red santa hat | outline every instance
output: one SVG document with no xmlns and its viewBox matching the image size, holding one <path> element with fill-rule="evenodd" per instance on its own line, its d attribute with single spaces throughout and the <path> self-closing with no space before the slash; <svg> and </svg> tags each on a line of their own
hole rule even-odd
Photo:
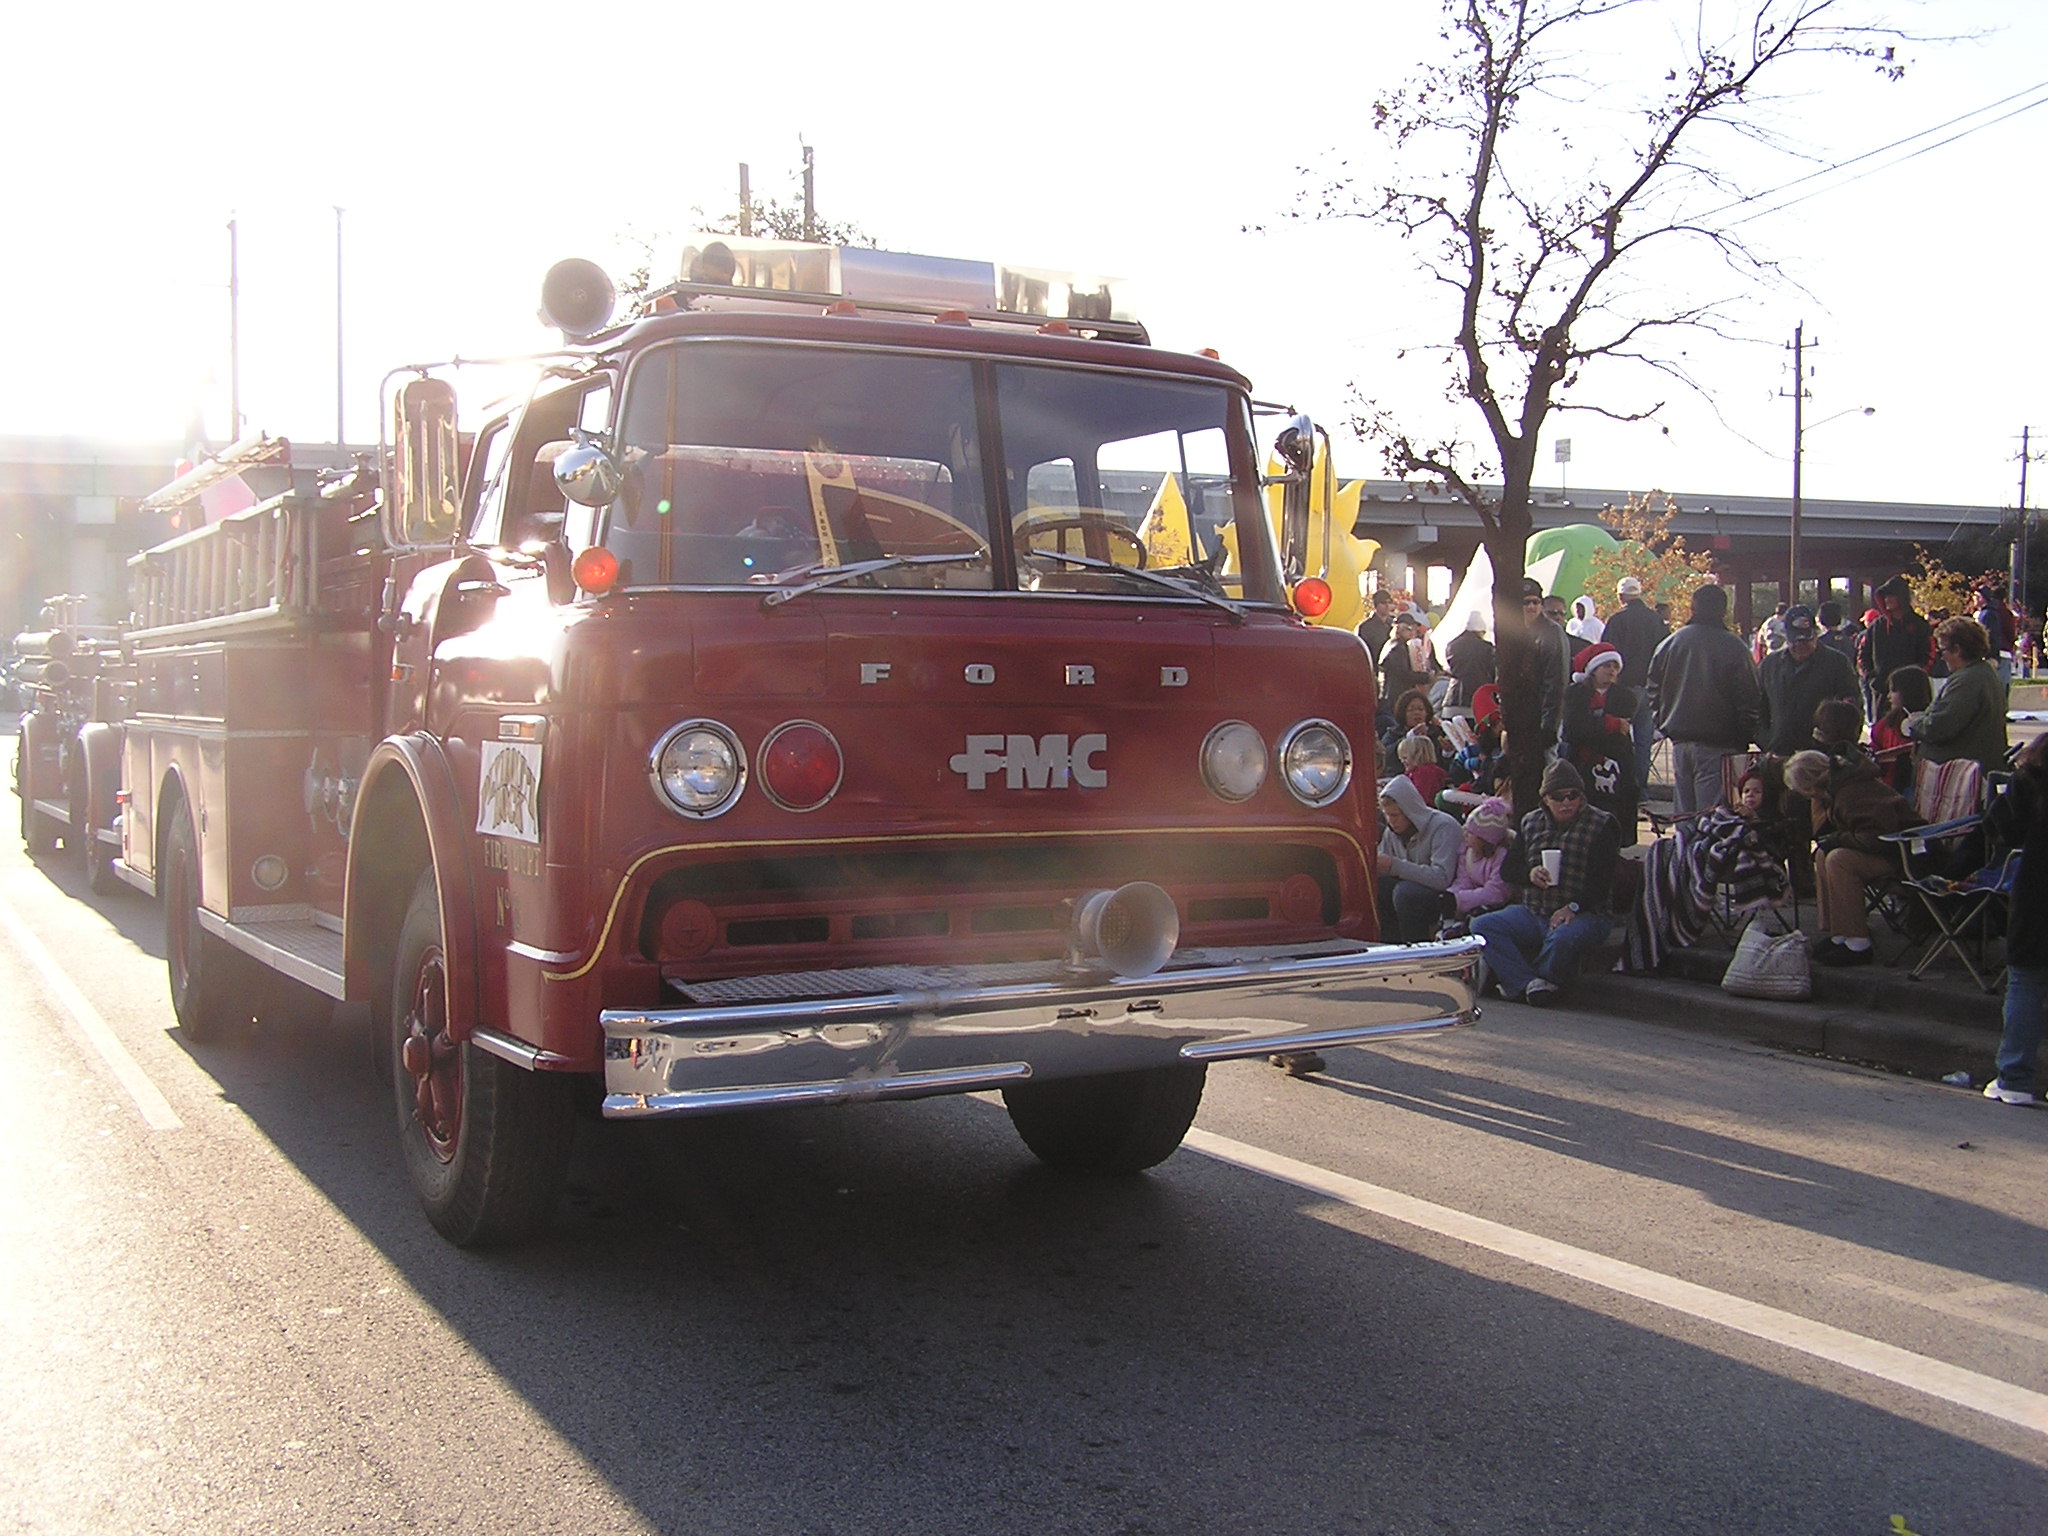
<svg viewBox="0 0 2048 1536">
<path fill-rule="evenodd" d="M 1581 649 L 1574 658 L 1573 682 L 1584 682 L 1598 666 L 1610 661 L 1618 665 L 1623 663 L 1623 658 L 1615 647 L 1604 642 L 1594 642 Z"/>
</svg>

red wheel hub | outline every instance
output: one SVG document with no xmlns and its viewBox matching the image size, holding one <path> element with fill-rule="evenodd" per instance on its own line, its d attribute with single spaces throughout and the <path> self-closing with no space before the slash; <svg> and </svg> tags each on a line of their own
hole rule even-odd
<svg viewBox="0 0 2048 1536">
<path fill-rule="evenodd" d="M 437 946 L 421 957 L 400 1048 L 401 1065 L 414 1081 L 415 1117 L 430 1150 L 444 1163 L 453 1159 L 461 1127 L 462 1083 L 460 1046 L 448 1034 L 445 965 Z"/>
</svg>

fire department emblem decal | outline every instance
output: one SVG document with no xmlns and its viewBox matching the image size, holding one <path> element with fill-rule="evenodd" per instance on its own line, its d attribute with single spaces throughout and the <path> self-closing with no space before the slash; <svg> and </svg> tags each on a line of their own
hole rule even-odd
<svg viewBox="0 0 2048 1536">
<path fill-rule="evenodd" d="M 482 834 L 508 837 L 531 843 L 539 842 L 538 805 L 542 748 L 536 744 L 512 742 L 487 742 L 482 745 L 482 778 L 480 786 L 477 831 Z"/>
</svg>

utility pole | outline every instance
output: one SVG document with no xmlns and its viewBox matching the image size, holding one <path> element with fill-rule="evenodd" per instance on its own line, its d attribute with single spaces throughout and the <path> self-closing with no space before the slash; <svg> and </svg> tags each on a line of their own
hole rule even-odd
<svg viewBox="0 0 2048 1536">
<path fill-rule="evenodd" d="M 800 139 L 802 158 L 803 237 L 806 242 L 813 242 L 816 238 L 814 197 L 814 150 Z"/>
<path fill-rule="evenodd" d="M 753 234 L 749 165 L 743 161 L 739 166 L 739 196 L 740 202 L 739 233 L 742 238 L 751 238 Z"/>
<path fill-rule="evenodd" d="M 1803 506 L 1802 493 L 1803 449 L 1803 402 L 1807 395 L 1803 356 L 1807 345 L 1802 322 L 1796 326 L 1791 348 L 1794 362 L 1792 483 L 1789 541 L 1787 602 L 1796 604 L 1799 600 L 1800 545 Z"/>
<path fill-rule="evenodd" d="M 2018 499 L 2018 528 L 2011 552 L 2009 570 L 2009 588 L 2012 599 L 2021 605 L 2025 605 L 2029 558 L 2028 467 L 2031 461 L 2030 440 L 2030 427 L 2022 426 Z"/>
<path fill-rule="evenodd" d="M 344 338 L 343 319 L 343 208 L 337 204 L 334 208 L 336 247 L 335 288 L 336 357 L 336 445 L 338 450 L 345 442 L 343 347 Z"/>
<path fill-rule="evenodd" d="M 229 442 L 240 441 L 243 429 L 243 417 L 240 403 L 238 221 L 232 217 L 226 226 L 230 239 L 230 399 L 231 414 Z"/>
</svg>

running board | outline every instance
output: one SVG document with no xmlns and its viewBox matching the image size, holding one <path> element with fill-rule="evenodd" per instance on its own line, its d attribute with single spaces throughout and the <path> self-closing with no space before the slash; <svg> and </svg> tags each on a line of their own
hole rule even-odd
<svg viewBox="0 0 2048 1536">
<path fill-rule="evenodd" d="M 341 933 L 304 919 L 232 923 L 203 907 L 195 913 L 203 929 L 269 967 L 336 1000 L 345 1000 L 343 939 Z"/>
</svg>

